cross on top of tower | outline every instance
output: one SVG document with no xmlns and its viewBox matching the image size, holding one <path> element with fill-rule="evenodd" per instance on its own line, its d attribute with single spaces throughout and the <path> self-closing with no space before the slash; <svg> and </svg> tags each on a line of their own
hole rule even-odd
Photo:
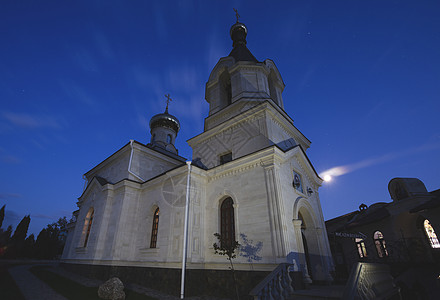
<svg viewBox="0 0 440 300">
<path fill-rule="evenodd" d="M 167 99 L 167 103 L 165 113 L 168 113 L 168 110 L 169 102 L 172 101 L 172 100 L 169 94 L 166 94 L 165 96 Z"/>
<path fill-rule="evenodd" d="M 234 8 L 232 9 L 235 11 L 236 15 L 236 22 L 239 23 L 239 19 L 240 15 L 238 14 L 238 10 Z"/>
</svg>

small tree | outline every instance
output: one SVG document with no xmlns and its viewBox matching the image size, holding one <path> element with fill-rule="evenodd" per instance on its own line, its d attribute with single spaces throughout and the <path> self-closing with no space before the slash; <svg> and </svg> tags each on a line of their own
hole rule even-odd
<svg viewBox="0 0 440 300">
<path fill-rule="evenodd" d="M 235 272 L 232 260 L 236 258 L 236 251 L 240 246 L 239 242 L 234 240 L 233 241 L 229 240 L 227 240 L 218 233 L 215 233 L 214 236 L 218 239 L 218 243 L 214 243 L 213 245 L 215 252 L 215 254 L 220 254 L 218 255 L 226 256 L 227 260 L 229 260 L 231 265 L 230 269 L 232 272 L 233 280 L 236 293 L 237 299 L 239 299 L 239 296 L 238 289 L 236 281 Z"/>
</svg>

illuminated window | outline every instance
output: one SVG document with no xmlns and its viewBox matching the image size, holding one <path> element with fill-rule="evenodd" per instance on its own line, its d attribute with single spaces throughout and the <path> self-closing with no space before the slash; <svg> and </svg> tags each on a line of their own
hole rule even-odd
<svg viewBox="0 0 440 300">
<path fill-rule="evenodd" d="M 157 208 L 154 213 L 153 220 L 152 231 L 150 244 L 150 248 L 156 248 L 158 231 L 159 215 L 159 208 Z"/>
<path fill-rule="evenodd" d="M 363 239 L 359 238 L 355 238 L 355 241 L 358 253 L 360 258 L 364 258 L 367 257 L 367 253 L 365 244 Z"/>
<path fill-rule="evenodd" d="M 429 221 L 429 220 L 426 219 L 424 222 L 424 228 L 427 236 L 429 240 L 430 244 L 432 248 L 440 248 L 440 244 L 438 240 L 437 236 L 432 226 Z"/>
<path fill-rule="evenodd" d="M 84 240 L 83 247 L 86 247 L 87 245 L 91 230 L 94 214 L 94 210 L 95 209 L 91 208 L 90 209 L 86 216 L 84 224 L 83 231 Z"/>
<path fill-rule="evenodd" d="M 385 241 L 383 235 L 380 231 L 376 231 L 374 234 L 374 242 L 376 247 L 377 253 L 380 258 L 383 258 L 388 256 L 388 253 L 386 247 Z"/>
<path fill-rule="evenodd" d="M 221 225 L 221 232 L 220 232 L 222 239 L 222 243 L 224 243 L 227 245 L 221 245 L 227 247 L 232 246 L 235 241 L 235 234 L 234 213 L 233 200 L 229 197 L 222 202 L 221 207 L 220 215 Z"/>
</svg>

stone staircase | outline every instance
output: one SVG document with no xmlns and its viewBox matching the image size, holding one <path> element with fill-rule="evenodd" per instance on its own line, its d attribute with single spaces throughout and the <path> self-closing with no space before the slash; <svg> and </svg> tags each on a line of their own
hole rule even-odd
<svg viewBox="0 0 440 300">
<path fill-rule="evenodd" d="M 306 287 L 295 279 L 296 275 L 295 272 L 290 272 L 291 264 L 282 263 L 276 268 L 248 294 L 255 300 L 305 300 L 342 299 L 346 300 L 359 299 L 371 300 L 378 299 L 401 299 L 399 288 L 395 286 L 393 277 L 390 274 L 389 267 L 385 265 L 369 263 L 358 263 L 353 267 L 348 281 L 346 285 L 310 285 Z"/>
<path fill-rule="evenodd" d="M 308 289 L 296 290 L 292 293 L 289 299 L 302 300 L 313 300 L 311 299 L 319 300 L 329 299 L 328 300 L 342 299 L 344 293 L 345 285 L 333 285 L 325 286 L 315 285 L 311 285 Z"/>
</svg>

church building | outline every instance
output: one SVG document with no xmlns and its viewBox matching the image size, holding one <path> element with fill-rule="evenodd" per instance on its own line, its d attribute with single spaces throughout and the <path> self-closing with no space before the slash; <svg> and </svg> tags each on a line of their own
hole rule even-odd
<svg viewBox="0 0 440 300">
<path fill-rule="evenodd" d="M 213 243 L 218 242 L 214 234 L 219 232 L 225 243 L 250 241 L 260 245 L 251 266 L 248 258 L 238 254 L 233 266 L 238 270 L 270 272 L 281 263 L 291 263 L 293 269 L 302 273 L 304 282 L 332 280 L 331 273 L 334 269 L 318 191 L 322 181 L 305 153 L 312 143 L 295 127 L 292 119 L 284 109 L 282 93 L 285 86 L 280 73 L 272 60 L 258 61 L 246 46 L 247 27 L 238 21 L 231 27 L 232 51 L 215 65 L 206 83 L 205 98 L 209 105 L 209 115 L 205 118 L 204 131 L 187 141 L 193 152 L 192 161 L 187 163 L 185 158 L 179 156 L 175 141 L 181 128 L 178 118 L 170 113 L 167 105 L 165 112 L 153 116 L 150 121 L 151 139 L 147 144 L 131 140 L 120 149 L 85 174 L 87 185 L 77 203 L 79 210 L 74 212 L 75 222 L 71 223 L 67 241 L 62 258 L 67 265 L 92 265 L 170 269 L 181 269 L 186 197 L 188 189 L 189 195 L 187 266 L 188 270 L 228 270 L 229 261 L 214 252 Z"/>
</svg>

